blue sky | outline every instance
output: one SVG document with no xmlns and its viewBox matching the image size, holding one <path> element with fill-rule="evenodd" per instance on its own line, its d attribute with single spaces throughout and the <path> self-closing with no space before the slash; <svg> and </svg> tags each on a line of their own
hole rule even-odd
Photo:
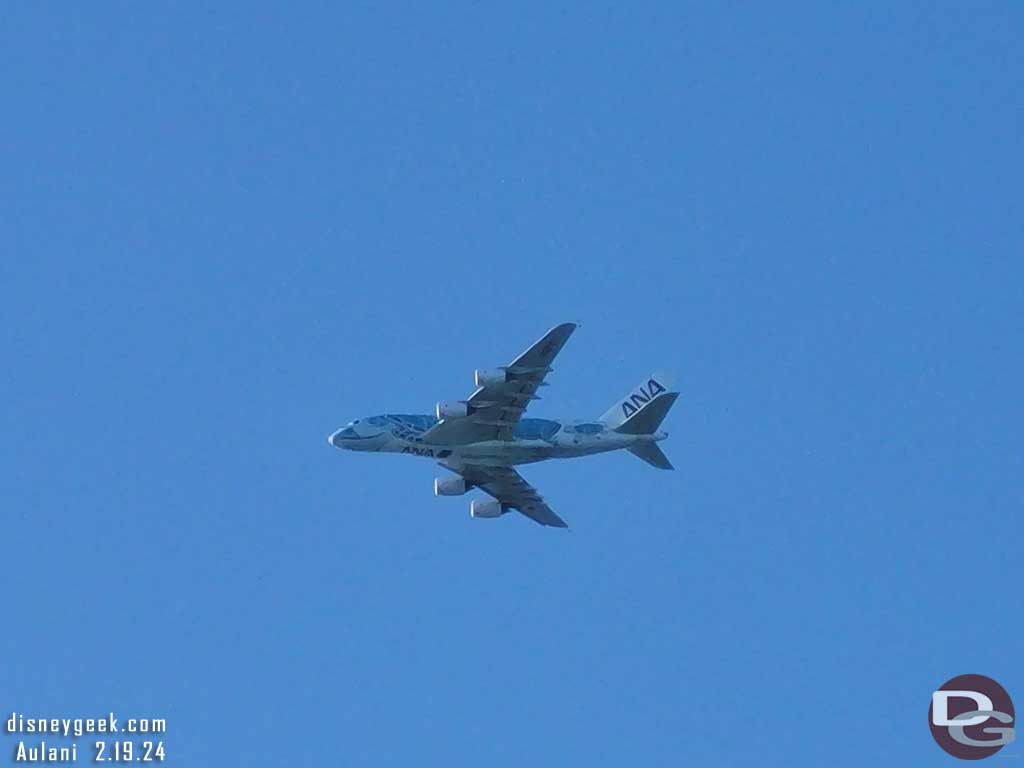
<svg viewBox="0 0 1024 768">
<path fill-rule="evenodd" d="M 1017 3 L 645 4 L 516 7 L 222 4 L 9 5 L 0 13 L 2 328 L 0 486 L 6 630 L 0 638 L 4 714 L 165 716 L 168 764 L 185 765 L 955 765 L 932 741 L 925 721 L 931 691 L 958 673 L 996 677 L 1021 704 L 1022 302 L 1022 10 Z M 523 472 L 574 527 L 568 534 L 521 519 L 470 520 L 467 499 L 434 499 L 429 460 L 345 454 L 326 446 L 325 435 L 353 417 L 380 412 L 422 412 L 472 391 L 472 369 L 506 363 L 554 323 L 581 321 L 533 415 L 595 417 L 651 370 L 673 368 L 683 394 L 665 425 L 676 473 L 658 472 L 623 453 L 529 467 Z"/>
</svg>

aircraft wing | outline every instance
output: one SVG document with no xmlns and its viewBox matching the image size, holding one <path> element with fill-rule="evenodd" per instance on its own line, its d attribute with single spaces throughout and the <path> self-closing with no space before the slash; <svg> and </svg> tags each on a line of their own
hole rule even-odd
<svg viewBox="0 0 1024 768">
<path fill-rule="evenodd" d="M 564 528 L 568 528 L 567 523 L 554 512 L 544 501 L 542 496 L 515 470 L 509 467 L 465 465 L 453 470 L 464 477 L 467 483 L 480 488 L 506 506 L 515 509 L 541 525 Z"/>
<path fill-rule="evenodd" d="M 429 443 L 447 445 L 496 440 L 511 440 L 516 425 L 531 400 L 538 399 L 536 393 L 551 369 L 551 364 L 577 326 L 573 323 L 564 323 L 553 328 L 534 344 L 510 363 L 496 370 L 497 380 L 485 378 L 465 402 L 469 412 L 467 416 L 443 419 L 423 435 L 423 440 Z"/>
</svg>

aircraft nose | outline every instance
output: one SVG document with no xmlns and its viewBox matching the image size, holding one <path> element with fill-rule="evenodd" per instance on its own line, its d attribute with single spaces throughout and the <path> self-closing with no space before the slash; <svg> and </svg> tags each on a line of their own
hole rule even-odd
<svg viewBox="0 0 1024 768">
<path fill-rule="evenodd" d="M 360 439 L 361 435 L 350 425 L 337 430 L 328 437 L 328 443 L 335 447 L 348 449 L 353 447 Z"/>
</svg>

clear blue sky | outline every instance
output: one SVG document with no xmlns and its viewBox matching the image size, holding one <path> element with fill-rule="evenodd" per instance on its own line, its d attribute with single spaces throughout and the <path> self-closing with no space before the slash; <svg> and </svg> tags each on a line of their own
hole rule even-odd
<svg viewBox="0 0 1024 768">
<path fill-rule="evenodd" d="M 0 14 L 2 326 L 0 478 L 5 629 L 0 640 L 2 711 L 71 717 L 112 711 L 168 718 L 167 763 L 186 766 L 955 765 L 932 741 L 925 721 L 931 692 L 954 674 L 996 677 L 1024 708 L 1021 535 L 1024 260 L 1021 5 L 923 2 L 771 5 L 666 3 L 520 7 L 210 4 L 7 5 Z M 465 499 L 434 499 L 429 460 L 339 453 L 324 436 L 353 417 L 385 411 L 421 412 L 471 391 L 473 368 L 505 363 L 558 321 L 582 321 L 532 415 L 595 416 L 654 368 L 675 369 L 683 394 L 666 423 L 675 473 L 659 472 L 622 453 L 524 469 L 574 531 L 542 529 L 519 516 L 474 522 Z"/>
</svg>

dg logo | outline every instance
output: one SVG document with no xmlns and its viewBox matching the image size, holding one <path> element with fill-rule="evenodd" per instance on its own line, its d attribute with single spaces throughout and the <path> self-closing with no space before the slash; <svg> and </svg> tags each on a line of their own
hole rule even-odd
<svg viewBox="0 0 1024 768">
<path fill-rule="evenodd" d="M 972 760 L 989 757 L 1014 740 L 1014 707 L 1008 694 L 999 683 L 985 676 L 970 674 L 952 678 L 934 692 L 929 710 L 929 723 L 933 737 L 944 750 L 955 757 Z"/>
</svg>

